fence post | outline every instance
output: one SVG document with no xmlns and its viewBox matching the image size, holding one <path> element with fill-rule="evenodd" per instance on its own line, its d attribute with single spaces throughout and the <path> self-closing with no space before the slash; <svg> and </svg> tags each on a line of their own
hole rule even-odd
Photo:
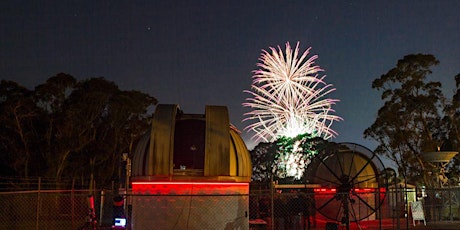
<svg viewBox="0 0 460 230">
<path fill-rule="evenodd" d="M 397 229 L 400 230 L 400 210 L 399 203 L 400 205 L 400 200 L 399 196 L 400 196 L 398 188 L 398 186 L 396 178 L 396 173 L 395 176 L 395 182 L 394 180 L 395 188 L 395 193 L 394 191 L 395 197 L 395 201 L 394 205 L 396 213 L 395 218 L 396 216 L 397 225 Z"/>
<path fill-rule="evenodd" d="M 405 206 L 404 204 L 405 211 L 404 209 L 405 213 L 406 225 L 406 229 L 410 229 L 409 220 L 409 209 L 408 196 L 407 181 L 405 177 L 404 179 L 404 192 L 405 192 L 404 196 L 404 200 Z"/>
<path fill-rule="evenodd" d="M 72 229 L 75 229 L 75 196 L 74 191 L 75 179 L 74 177 L 72 181 L 71 196 L 71 217 Z"/>
<path fill-rule="evenodd" d="M 274 186 L 273 175 L 271 178 L 270 187 L 271 207 L 270 214 L 271 212 L 270 216 L 271 214 L 270 220 L 271 224 L 270 222 L 270 230 L 274 229 Z"/>
<path fill-rule="evenodd" d="M 451 191 L 451 187 L 449 183 L 449 191 L 448 189 L 449 193 L 448 191 L 449 197 L 449 213 L 451 223 L 453 221 L 452 208 L 452 200 Z"/>
<path fill-rule="evenodd" d="M 381 207 L 382 205 L 380 197 L 381 195 L 381 188 L 379 184 L 377 192 L 378 202 L 378 210 L 377 214 L 378 212 L 379 224 L 379 230 L 382 230 L 382 212 Z"/>
<path fill-rule="evenodd" d="M 40 229 L 39 228 L 39 224 L 40 208 L 40 198 L 41 182 L 41 177 L 38 178 L 38 183 L 37 198 L 36 215 L 36 230 Z"/>
<path fill-rule="evenodd" d="M 99 223 L 102 224 L 103 218 L 104 207 L 105 197 L 105 193 L 103 189 L 102 189 L 100 193 L 100 204 L 99 219 Z"/>
</svg>

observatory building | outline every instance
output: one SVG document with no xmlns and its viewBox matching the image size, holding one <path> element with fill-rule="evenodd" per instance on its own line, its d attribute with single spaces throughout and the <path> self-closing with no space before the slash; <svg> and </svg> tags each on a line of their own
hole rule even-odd
<svg viewBox="0 0 460 230">
<path fill-rule="evenodd" d="M 130 224 L 133 229 L 228 229 L 249 229 L 248 204 L 249 184 L 252 170 L 250 155 L 244 142 L 235 128 L 230 125 L 227 107 L 221 106 L 205 106 L 205 114 L 187 114 L 182 112 L 177 105 L 160 104 L 156 108 L 153 118 L 151 131 L 140 141 L 133 156 L 132 169 L 132 219 Z"/>
</svg>

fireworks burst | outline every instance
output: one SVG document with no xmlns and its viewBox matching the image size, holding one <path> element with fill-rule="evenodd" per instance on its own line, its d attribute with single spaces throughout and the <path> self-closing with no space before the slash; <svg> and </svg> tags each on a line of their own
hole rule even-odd
<svg viewBox="0 0 460 230">
<path fill-rule="evenodd" d="M 319 77 L 319 72 L 325 71 L 313 63 L 319 57 L 316 55 L 307 58 L 311 48 L 308 48 L 299 58 L 299 42 L 293 51 L 290 43 L 286 43 L 285 55 L 279 45 L 277 49 L 270 47 L 271 54 L 267 51 L 263 50 L 261 54 L 260 61 L 257 66 L 261 68 L 254 71 L 253 82 L 250 90 L 244 91 L 252 96 L 246 99 L 246 102 L 242 105 L 254 109 L 244 115 L 247 116 L 244 120 L 254 122 L 245 128 L 254 132 L 257 141 L 261 140 L 270 142 L 275 140 L 281 136 L 294 137 L 300 134 L 307 133 L 322 137 L 328 139 L 337 135 L 335 131 L 331 129 L 332 122 L 342 120 L 339 116 L 329 114 L 335 111 L 331 108 L 338 100 L 324 97 L 336 89 L 330 84 L 326 84 L 324 81 L 325 76 Z"/>
</svg>

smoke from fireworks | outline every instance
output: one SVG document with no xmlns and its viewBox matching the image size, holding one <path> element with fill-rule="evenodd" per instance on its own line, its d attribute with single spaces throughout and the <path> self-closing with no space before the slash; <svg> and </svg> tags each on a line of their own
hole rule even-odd
<svg viewBox="0 0 460 230">
<path fill-rule="evenodd" d="M 243 120 L 253 122 L 245 128 L 254 132 L 256 141 L 262 140 L 270 142 L 275 140 L 280 136 L 294 137 L 300 134 L 307 133 L 322 137 L 328 139 L 337 135 L 335 131 L 331 129 L 332 122 L 342 119 L 338 116 L 330 114 L 335 111 L 331 108 L 338 100 L 324 97 L 336 89 L 330 84 L 326 84 L 324 81 L 325 76 L 320 77 L 318 74 L 324 70 L 313 63 L 319 57 L 316 55 L 307 58 L 311 48 L 308 48 L 299 58 L 299 42 L 293 51 L 290 43 L 286 43 L 285 55 L 279 45 L 277 49 L 270 47 L 270 52 L 263 50 L 261 54 L 260 61 L 257 65 L 260 69 L 254 71 L 253 82 L 250 90 L 244 91 L 252 96 L 246 99 L 246 102 L 242 105 L 254 109 L 244 115 L 247 117 Z"/>
</svg>

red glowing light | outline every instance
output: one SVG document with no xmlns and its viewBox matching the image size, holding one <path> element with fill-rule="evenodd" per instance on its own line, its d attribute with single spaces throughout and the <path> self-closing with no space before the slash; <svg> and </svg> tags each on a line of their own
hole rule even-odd
<svg viewBox="0 0 460 230">
<path fill-rule="evenodd" d="M 176 185 L 219 185 L 248 185 L 248 183 L 243 183 L 225 182 L 173 182 L 165 181 L 167 182 L 153 181 L 147 181 L 145 182 L 132 182 L 133 185 Z"/>
<path fill-rule="evenodd" d="M 380 191 L 380 193 L 384 193 L 386 192 L 386 188 L 379 188 L 381 189 L 373 188 L 355 188 L 354 187 L 353 192 L 358 193 L 374 193 L 378 191 Z M 338 191 L 334 188 L 317 188 L 313 190 L 315 193 L 324 194 L 332 194 L 337 192 Z"/>
<path fill-rule="evenodd" d="M 147 182 L 132 182 L 133 193 L 136 194 L 168 195 L 210 195 L 233 194 L 249 194 L 249 183 L 242 183 L 220 182 L 158 182 L 151 181 Z"/>
</svg>

